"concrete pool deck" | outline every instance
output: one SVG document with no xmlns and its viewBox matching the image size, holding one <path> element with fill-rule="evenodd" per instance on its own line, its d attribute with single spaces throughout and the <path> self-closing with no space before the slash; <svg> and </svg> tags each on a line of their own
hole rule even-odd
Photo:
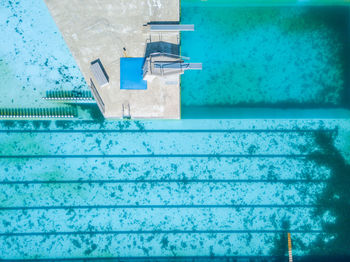
<svg viewBox="0 0 350 262">
<path fill-rule="evenodd" d="M 109 118 L 120 118 L 124 116 L 123 107 L 128 107 L 132 118 L 155 118 L 180 119 L 180 77 L 178 76 L 166 82 L 158 78 L 148 83 L 147 90 L 120 90 L 120 58 L 125 56 L 130 57 L 144 57 L 147 43 L 154 42 L 165 42 L 175 46 L 179 45 L 179 32 L 159 33 L 150 33 L 149 28 L 145 24 L 152 22 L 178 22 L 180 17 L 179 10 L 179 0 L 120 0 L 117 5 L 113 0 L 96 1 L 92 0 L 86 0 L 83 5 L 79 0 L 44 0 L 76 61 L 86 81 L 90 86 L 90 79 L 93 78 L 90 69 L 90 63 L 96 59 L 100 59 L 109 77 L 109 84 L 103 88 L 98 86 L 94 81 L 97 90 L 104 104 L 104 117 Z"/>
</svg>

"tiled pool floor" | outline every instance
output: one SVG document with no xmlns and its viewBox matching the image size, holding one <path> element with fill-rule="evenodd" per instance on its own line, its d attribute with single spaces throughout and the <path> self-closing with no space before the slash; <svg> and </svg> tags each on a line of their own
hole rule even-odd
<svg viewBox="0 0 350 262">
<path fill-rule="evenodd" d="M 285 255 L 286 241 L 286 232 L 292 232 L 294 255 L 317 254 L 327 254 L 335 249 L 334 243 L 338 236 L 347 231 L 341 220 L 348 217 L 330 206 L 348 197 L 338 183 L 348 183 L 347 179 L 338 174 L 327 162 L 321 162 L 323 154 L 332 159 L 334 152 L 327 149 L 327 138 L 331 135 L 337 138 L 336 127 L 349 125 L 345 120 L 312 121 L 308 120 L 181 120 L 183 121 L 113 122 L 101 125 L 85 122 L 47 122 L 36 128 L 29 122 L 13 123 L 9 128 L 4 121 L 0 133 L 0 258 L 46 258 L 184 256 L 234 256 Z M 323 196 L 330 190 L 336 199 L 324 202 Z M 347 253 L 344 244 L 335 243 L 339 253 Z"/>
</svg>

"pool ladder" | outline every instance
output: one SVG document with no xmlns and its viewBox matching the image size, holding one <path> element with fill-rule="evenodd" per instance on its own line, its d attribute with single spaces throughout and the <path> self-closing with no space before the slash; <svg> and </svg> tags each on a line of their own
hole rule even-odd
<svg viewBox="0 0 350 262">
<path fill-rule="evenodd" d="M 122 104 L 122 109 L 123 119 L 131 119 L 131 116 L 130 107 L 129 103 L 126 103 Z"/>
</svg>

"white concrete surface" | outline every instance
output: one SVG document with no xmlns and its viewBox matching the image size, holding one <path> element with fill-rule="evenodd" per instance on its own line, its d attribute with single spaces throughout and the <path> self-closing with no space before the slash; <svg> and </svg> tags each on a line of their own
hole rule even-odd
<svg viewBox="0 0 350 262">
<path fill-rule="evenodd" d="M 49 0 L 44 0 L 74 57 L 88 84 L 90 84 L 90 78 L 93 78 L 90 69 L 90 63 L 96 59 L 100 59 L 110 79 L 110 83 L 102 88 L 94 81 L 97 89 L 105 105 L 104 117 L 109 118 L 123 118 L 123 104 L 130 104 L 130 113 L 132 118 L 153 118 L 180 119 L 180 77 L 172 81 L 163 80 L 158 78 L 149 83 L 147 90 L 120 90 L 120 57 L 143 57 L 145 53 L 146 43 L 151 42 L 163 41 L 175 44 L 179 44 L 179 36 L 178 32 L 160 33 L 151 33 L 148 26 L 143 26 L 150 22 L 173 21 L 179 21 L 179 0 Z M 126 53 L 122 49 L 126 47 Z"/>
</svg>

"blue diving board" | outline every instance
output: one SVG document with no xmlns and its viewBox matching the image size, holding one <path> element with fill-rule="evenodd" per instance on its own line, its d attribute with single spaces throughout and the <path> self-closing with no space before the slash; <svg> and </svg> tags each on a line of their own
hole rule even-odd
<svg viewBox="0 0 350 262">
<path fill-rule="evenodd" d="M 150 27 L 150 31 L 194 31 L 194 25 L 192 24 L 184 25 L 186 24 L 151 24 Z"/>
<path fill-rule="evenodd" d="M 144 58 L 120 58 L 120 89 L 127 90 L 146 90 L 147 88 L 147 81 L 143 80 L 143 70 L 142 70 L 144 62 Z"/>
<path fill-rule="evenodd" d="M 179 63 L 159 62 L 155 62 L 154 65 L 154 67 L 162 68 L 175 69 L 192 70 L 202 70 L 202 63 Z"/>
</svg>

